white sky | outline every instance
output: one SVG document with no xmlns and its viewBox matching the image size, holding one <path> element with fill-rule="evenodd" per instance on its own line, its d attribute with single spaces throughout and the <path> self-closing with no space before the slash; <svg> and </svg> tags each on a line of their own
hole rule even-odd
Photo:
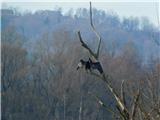
<svg viewBox="0 0 160 120">
<path fill-rule="evenodd" d="M 149 18 L 153 24 L 158 25 L 158 20 L 157 15 L 160 10 L 159 8 L 160 2 L 159 4 L 159 0 L 105 0 L 108 2 L 104 2 L 104 0 L 91 0 L 90 1 L 92 1 L 92 6 L 98 9 L 101 9 L 107 11 L 111 11 L 111 10 L 115 12 L 120 16 L 123 17 L 123 16 L 128 17 L 132 16 L 135 17 L 140 17 L 145 16 Z M 42 1 L 38 0 L 1 0 L 1 7 L 4 8 L 9 6 L 18 8 L 18 10 L 24 11 L 28 10 L 29 11 L 44 10 L 48 9 L 49 10 L 53 10 L 56 6 L 58 7 L 62 7 L 62 9 L 64 12 L 71 8 L 75 9 L 78 8 L 89 8 L 89 4 L 89 0 L 78 0 L 71 1 L 63 0 L 46 0 Z M 158 9 L 158 12 L 157 11 Z"/>
</svg>

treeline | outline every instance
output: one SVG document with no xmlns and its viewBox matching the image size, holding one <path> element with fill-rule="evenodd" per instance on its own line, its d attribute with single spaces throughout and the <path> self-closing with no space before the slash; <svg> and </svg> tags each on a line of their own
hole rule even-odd
<svg viewBox="0 0 160 120">
<path fill-rule="evenodd" d="M 43 35 L 44 34 L 52 34 L 52 32 L 63 30 L 67 32 L 73 36 L 74 38 L 76 30 L 80 30 L 85 34 L 83 34 L 87 41 L 90 42 L 94 42 L 95 36 L 91 31 L 90 33 L 89 16 L 89 10 L 80 8 L 75 11 L 71 10 L 64 14 L 63 15 L 61 9 L 53 10 L 55 11 L 38 11 L 34 13 L 20 13 L 15 10 L 6 9 L 2 9 L 2 23 L 1 28 L 2 26 L 2 31 L 4 31 L 9 27 L 15 27 L 16 31 L 20 34 L 25 38 L 25 42 L 32 42 L 32 44 L 35 44 L 35 41 L 39 40 Z M 159 39 L 159 33 L 158 28 L 155 27 L 148 19 L 144 17 L 140 18 L 135 18 L 133 17 L 121 19 L 119 17 L 116 13 L 112 12 L 105 12 L 100 10 L 94 9 L 93 10 L 93 20 L 97 29 L 101 35 L 104 42 L 107 46 L 109 51 L 111 50 L 114 45 L 116 47 L 115 54 L 119 54 L 118 51 L 120 51 L 124 44 L 125 44 L 129 41 L 132 41 L 141 52 L 141 56 L 143 54 L 145 61 L 146 59 L 160 49 L 156 46 L 156 44 L 160 44 Z"/>
<path fill-rule="evenodd" d="M 89 30 L 90 28 L 88 22 L 88 10 L 84 9 L 79 9 L 74 16 L 71 11 L 67 15 L 62 15 L 61 11 L 43 11 L 32 14 L 28 13 L 23 15 L 17 14 L 10 10 L 6 12 L 2 11 L 2 16 L 1 61 L 1 92 L 2 98 L 1 102 L 2 108 L 2 120 L 78 120 L 96 120 L 115 119 L 115 116 L 112 111 L 117 114 L 116 108 L 116 104 L 112 95 L 106 89 L 103 82 L 96 78 L 88 74 L 83 70 L 77 72 L 76 68 L 79 61 L 82 58 L 87 60 L 88 52 L 81 47 L 79 40 L 77 36 L 76 30 L 79 29 L 83 32 L 84 37 L 90 46 L 94 49 L 96 37 Z M 160 117 L 159 109 L 160 111 L 160 80 L 160 67 L 159 54 L 157 50 L 159 50 L 159 31 L 154 27 L 148 23 L 144 22 L 145 27 L 139 26 L 139 22 L 136 20 L 125 19 L 121 22 L 117 16 L 108 14 L 102 11 L 94 9 L 94 21 L 98 30 L 102 36 L 103 44 L 101 48 L 100 60 L 102 63 L 106 74 L 110 74 L 113 78 L 110 82 L 118 94 L 120 93 L 122 79 L 125 81 L 124 86 L 125 93 L 127 97 L 126 100 L 127 106 L 130 107 L 130 103 L 139 87 L 141 91 L 140 102 L 140 107 L 135 111 L 140 113 L 136 117 L 137 120 L 146 119 L 153 119 L 158 120 Z M 100 105 L 97 100 L 93 95 L 97 96 L 104 102 L 108 109 Z"/>
</svg>

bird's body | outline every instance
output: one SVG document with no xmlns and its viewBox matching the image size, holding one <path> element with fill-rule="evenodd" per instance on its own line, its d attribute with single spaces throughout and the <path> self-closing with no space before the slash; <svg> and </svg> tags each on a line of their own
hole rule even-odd
<svg viewBox="0 0 160 120">
<path fill-rule="evenodd" d="M 87 61 L 85 61 L 81 59 L 79 65 L 78 63 L 77 71 L 80 67 L 81 68 L 85 67 L 85 70 L 88 71 L 88 69 L 91 73 L 92 70 L 96 70 L 99 71 L 100 74 L 104 73 L 103 72 L 102 66 L 101 66 L 100 62 L 93 62 L 89 57 L 89 60 Z"/>
</svg>

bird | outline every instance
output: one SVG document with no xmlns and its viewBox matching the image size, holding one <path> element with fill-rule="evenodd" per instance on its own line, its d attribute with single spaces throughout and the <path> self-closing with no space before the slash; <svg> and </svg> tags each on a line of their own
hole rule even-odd
<svg viewBox="0 0 160 120">
<path fill-rule="evenodd" d="M 77 71 L 80 67 L 81 68 L 85 67 L 85 70 L 88 71 L 88 70 L 91 71 L 91 66 L 89 61 L 85 61 L 82 59 L 81 58 L 79 64 L 78 62 Z"/>
<path fill-rule="evenodd" d="M 103 70 L 101 65 L 100 62 L 93 62 L 90 58 L 86 61 L 82 59 L 81 58 L 79 64 L 78 62 L 77 71 L 80 67 L 81 68 L 85 67 L 85 70 L 88 71 L 92 72 L 92 70 L 96 70 L 101 74 L 103 74 Z"/>
</svg>

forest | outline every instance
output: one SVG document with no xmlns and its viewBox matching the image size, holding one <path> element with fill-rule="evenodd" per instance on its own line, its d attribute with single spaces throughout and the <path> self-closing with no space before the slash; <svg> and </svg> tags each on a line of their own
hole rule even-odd
<svg viewBox="0 0 160 120">
<path fill-rule="evenodd" d="M 61 8 L 50 10 L 40 10 L 33 13 L 29 12 L 23 13 L 14 9 L 1 9 L 1 114 L 2 120 L 129 120 L 160 120 L 160 33 L 159 28 L 153 25 L 147 17 L 137 18 L 133 17 L 127 18 L 121 18 L 115 13 L 110 11 L 106 12 L 93 7 L 92 12 L 92 16 L 94 27 L 101 37 L 101 44 L 99 54 L 99 58 L 105 74 L 110 76 L 107 82 L 107 85 L 112 87 L 113 91 L 106 87 L 106 83 L 97 77 L 85 71 L 85 69 L 76 70 L 78 62 L 82 59 L 87 60 L 91 55 L 81 44 L 80 38 L 76 32 L 81 31 L 81 36 L 87 45 L 95 52 L 98 44 L 97 37 L 92 30 L 90 23 L 91 9 L 80 8 L 75 11 L 71 9 L 64 14 Z M 117 103 L 120 101 L 125 109 L 121 111 L 121 104 Z M 119 100 L 115 99 L 116 94 Z"/>
</svg>

